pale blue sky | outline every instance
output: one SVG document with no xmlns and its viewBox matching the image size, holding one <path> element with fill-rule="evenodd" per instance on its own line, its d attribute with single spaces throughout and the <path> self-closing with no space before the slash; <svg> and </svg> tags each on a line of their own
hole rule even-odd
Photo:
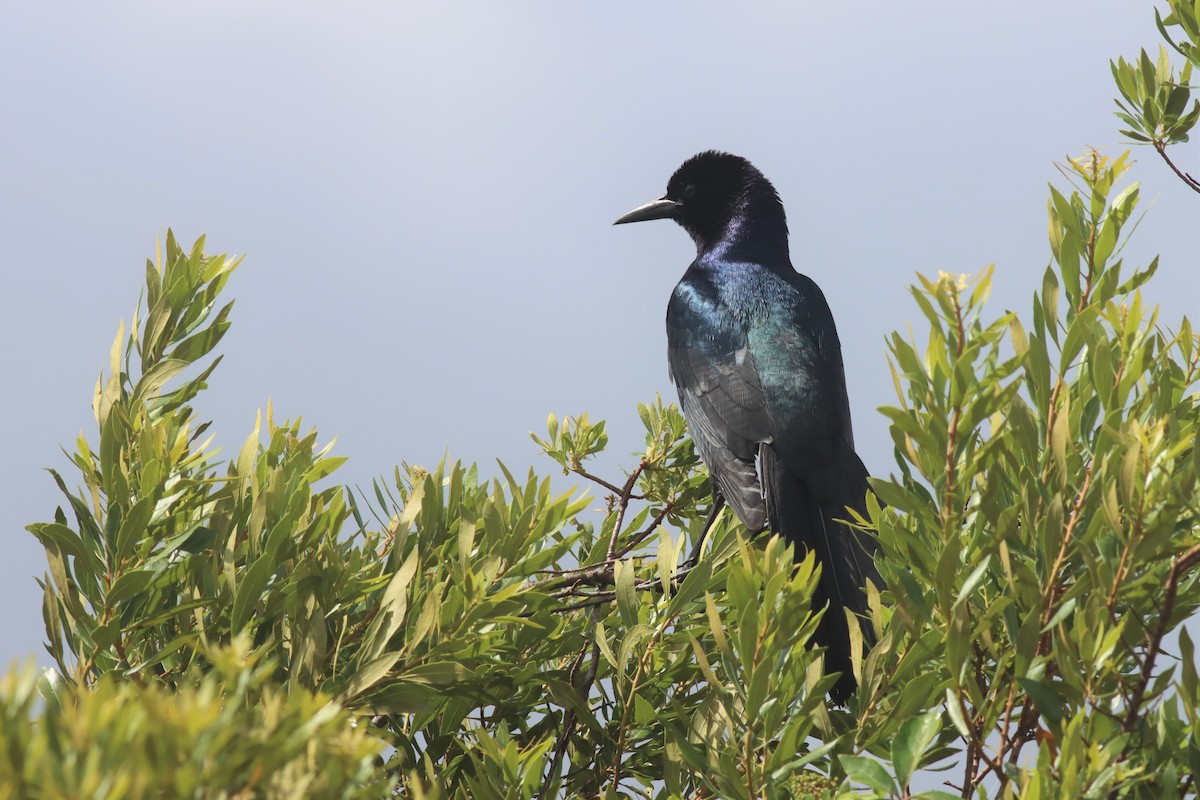
<svg viewBox="0 0 1200 800">
<path fill-rule="evenodd" d="M 237 448 L 269 397 L 279 417 L 302 416 L 351 459 L 340 478 L 361 483 L 401 462 L 432 463 L 443 454 L 548 471 L 527 436 L 551 410 L 609 419 L 612 452 L 624 455 L 642 442 L 635 402 L 673 393 L 666 374 L 663 317 L 668 293 L 693 255 L 690 240 L 668 222 L 612 229 L 615 216 L 661 194 L 674 167 L 697 150 L 719 147 L 751 158 L 779 188 L 791 220 L 793 262 L 823 287 L 840 327 L 859 449 L 873 473 L 892 470 L 890 440 L 876 407 L 894 401 L 882 339 L 919 317 L 905 290 L 915 271 L 971 272 L 996 261 L 994 311 L 1026 310 L 1049 257 L 1045 221 L 1046 182 L 1058 177 L 1051 164 L 1092 144 L 1120 153 L 1108 59 L 1158 45 L 1150 4 L 1120 0 L 1004 3 L 426 3 L 7 3 L 0 12 L 0 216 L 5 449 L 0 473 L 6 556 L 0 564 L 0 600 L 6 613 L 0 665 L 41 651 L 40 594 L 31 577 L 45 569 L 41 549 L 23 527 L 50 517 L 60 500 L 43 466 L 66 467 L 60 447 L 93 430 L 89 397 L 119 321 L 130 314 L 157 237 L 170 225 L 186 243 L 206 232 L 211 249 L 247 254 L 227 293 L 238 301 L 212 390 L 197 403 L 227 448 Z M 1200 305 L 1200 202 L 1144 148 L 1133 173 L 1155 205 L 1139 230 L 1130 258 L 1163 255 L 1161 274 L 1145 291 L 1171 324 Z M 1185 168 L 1198 169 L 1195 144 L 1176 150 Z M 612 475 L 625 460 L 611 457 L 600 466 Z"/>
</svg>

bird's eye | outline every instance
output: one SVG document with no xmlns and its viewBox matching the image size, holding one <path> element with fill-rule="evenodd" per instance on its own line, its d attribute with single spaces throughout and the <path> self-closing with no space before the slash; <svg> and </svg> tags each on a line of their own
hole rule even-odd
<svg viewBox="0 0 1200 800">
<path fill-rule="evenodd" d="M 696 193 L 697 190 L 695 185 L 688 184 L 684 189 L 683 192 L 684 197 L 687 198 L 693 197 Z"/>
</svg>

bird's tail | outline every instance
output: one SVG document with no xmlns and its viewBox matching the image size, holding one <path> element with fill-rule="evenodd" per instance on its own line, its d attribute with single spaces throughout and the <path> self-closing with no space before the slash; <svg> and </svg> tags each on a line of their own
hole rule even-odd
<svg viewBox="0 0 1200 800">
<path fill-rule="evenodd" d="M 814 478 L 800 478 L 789 472 L 768 446 L 762 449 L 760 464 L 771 529 L 792 543 L 797 563 L 812 550 L 822 568 L 820 580 L 812 599 L 813 610 L 818 610 L 829 604 L 813 637 L 813 643 L 825 647 L 825 673 L 840 672 L 841 676 L 829 694 L 836 703 L 844 703 L 857 686 L 853 672 L 848 611 L 857 617 L 864 643 L 864 654 L 875 642 L 874 630 L 869 620 L 868 598 L 864 588 L 868 580 L 882 591 L 884 585 L 874 563 L 878 542 L 841 521 L 848 518 L 847 505 L 866 516 L 867 471 L 852 449 L 846 447 L 834 468 Z"/>
</svg>

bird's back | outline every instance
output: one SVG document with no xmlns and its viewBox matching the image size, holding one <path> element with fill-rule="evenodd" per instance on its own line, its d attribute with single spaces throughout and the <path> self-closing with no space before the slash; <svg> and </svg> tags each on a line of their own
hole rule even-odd
<svg viewBox="0 0 1200 800">
<path fill-rule="evenodd" d="M 717 488 L 751 531 L 768 527 L 791 543 L 798 561 L 812 551 L 823 568 L 813 609 L 827 608 L 814 640 L 827 647 L 827 670 L 843 673 L 832 693 L 835 700 L 844 702 L 854 687 L 847 613 L 868 614 L 865 584 L 884 585 L 873 563 L 877 543 L 839 521 L 848 518 L 847 505 L 865 516 L 867 473 L 855 452 L 839 342 L 831 312 L 817 284 L 792 270 L 768 269 L 758 264 L 707 259 L 693 263 L 673 293 L 667 315 L 670 369 L 691 434 Z M 862 626 L 863 640 L 869 647 L 875 639 L 869 625 Z"/>
<path fill-rule="evenodd" d="M 694 261 L 673 292 L 666 316 L 671 376 L 683 395 L 697 385 L 705 387 L 719 377 L 721 386 L 735 403 L 716 409 L 710 424 L 724 423 L 730 433 L 758 437 L 756 443 L 774 443 L 789 468 L 802 473 L 827 467 L 841 446 L 854 444 L 839 341 L 832 315 L 822 292 L 814 282 L 789 267 L 770 269 L 752 262 L 708 259 Z"/>
</svg>

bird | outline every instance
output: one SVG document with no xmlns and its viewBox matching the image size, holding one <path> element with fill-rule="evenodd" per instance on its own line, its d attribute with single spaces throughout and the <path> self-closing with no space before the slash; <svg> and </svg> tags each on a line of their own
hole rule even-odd
<svg viewBox="0 0 1200 800">
<path fill-rule="evenodd" d="M 859 624 L 866 652 L 877 640 L 868 618 L 867 581 L 882 591 L 884 584 L 874 560 L 879 545 L 874 538 L 846 524 L 848 506 L 865 516 L 868 472 L 855 450 L 842 353 L 832 313 L 819 286 L 791 265 L 785 209 L 776 188 L 749 160 L 713 149 L 688 158 L 670 178 L 665 195 L 619 216 L 614 225 L 671 218 L 691 236 L 697 253 L 671 294 L 666 313 L 669 370 L 691 438 L 710 475 L 714 501 L 688 562 L 697 563 L 708 529 L 726 502 L 750 531 L 772 530 L 792 545 L 797 564 L 811 551 L 822 568 L 812 608 L 826 608 L 810 643 L 824 647 L 824 671 L 841 673 L 829 693 L 834 704 L 844 704 L 857 686 L 852 667 L 850 625 Z"/>
</svg>

